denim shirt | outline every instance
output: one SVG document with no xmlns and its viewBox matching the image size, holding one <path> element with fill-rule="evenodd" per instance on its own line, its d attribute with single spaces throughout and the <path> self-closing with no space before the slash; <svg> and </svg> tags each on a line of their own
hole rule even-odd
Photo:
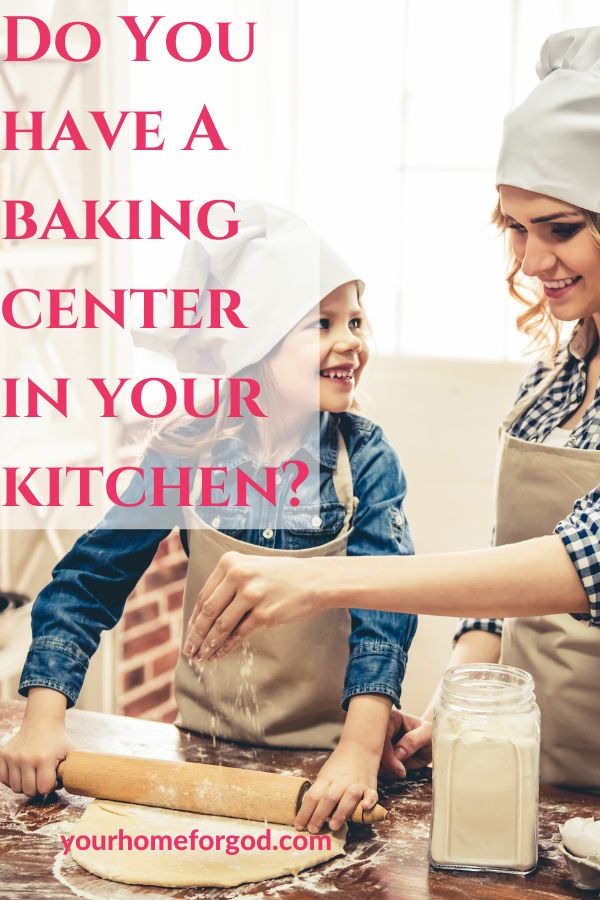
<svg viewBox="0 0 600 900">
<path fill-rule="evenodd" d="M 69 708 L 77 701 L 91 657 L 99 644 L 101 632 L 114 626 L 120 620 L 126 600 L 153 559 L 160 542 L 171 532 L 169 528 L 114 528 L 110 511 L 100 525 L 81 536 L 52 572 L 52 581 L 40 592 L 32 611 L 32 640 L 18 690 L 25 697 L 32 686 L 50 687 L 66 695 Z M 320 419 L 320 447 L 312 450 L 320 464 L 320 505 L 318 510 L 321 526 L 315 531 L 313 510 L 303 505 L 304 518 L 291 517 L 286 525 L 285 509 L 277 509 L 278 527 L 264 530 L 244 528 L 244 509 L 231 507 L 212 510 L 209 520 L 222 531 L 257 546 L 286 550 L 312 548 L 331 541 L 341 529 L 345 511 L 336 494 L 332 477 L 338 454 L 337 426 L 341 429 L 349 456 L 357 507 L 346 550 L 349 556 L 384 555 L 407 555 L 413 553 L 410 531 L 402 509 L 407 484 L 396 454 L 378 426 L 357 415 L 346 413 L 336 416 L 322 412 Z M 385 695 L 398 705 L 409 649 L 417 627 L 417 616 L 373 610 L 350 609 L 351 629 L 342 704 L 345 709 L 353 696 L 364 694 Z M 144 458 L 149 465 L 165 465 L 165 459 L 151 449 Z M 182 521 L 179 532 L 184 551 L 189 555 L 187 533 Z M 244 462 L 244 450 L 237 447 L 236 466 Z M 290 479 L 294 477 L 294 467 L 287 467 Z"/>
</svg>

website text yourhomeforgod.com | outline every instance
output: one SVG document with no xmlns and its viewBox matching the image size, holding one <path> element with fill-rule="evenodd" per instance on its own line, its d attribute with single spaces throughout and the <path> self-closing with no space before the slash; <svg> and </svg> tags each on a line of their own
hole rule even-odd
<svg viewBox="0 0 600 900">
<path fill-rule="evenodd" d="M 240 852 L 279 850 L 287 851 L 320 850 L 331 851 L 331 835 L 280 834 L 275 837 L 271 829 L 267 828 L 257 836 L 249 834 L 201 834 L 197 828 L 186 834 L 171 834 L 129 835 L 121 829 L 111 834 L 97 834 L 61 835 L 65 856 L 73 847 L 79 850 L 157 851 L 220 851 L 228 855 L 236 855 Z"/>
</svg>

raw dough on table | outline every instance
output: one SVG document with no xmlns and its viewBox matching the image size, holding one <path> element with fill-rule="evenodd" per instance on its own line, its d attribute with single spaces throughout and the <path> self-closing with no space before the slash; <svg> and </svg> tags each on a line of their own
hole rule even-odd
<svg viewBox="0 0 600 900">
<path fill-rule="evenodd" d="M 205 851 L 198 848 L 182 850 L 117 850 L 76 849 L 74 841 L 71 847 L 71 855 L 78 864 L 95 875 L 118 882 L 169 887 L 196 886 L 217 886 L 229 887 L 297 873 L 303 869 L 317 865 L 344 853 L 344 845 L 347 829 L 345 825 L 337 833 L 325 832 L 331 839 L 331 849 L 281 850 L 240 850 L 236 855 L 227 854 L 223 843 L 220 850 Z M 310 840 L 308 832 L 297 832 L 293 827 L 229 818 L 95 799 L 88 807 L 71 834 L 88 836 L 118 834 L 120 828 L 133 838 L 137 835 L 169 834 L 173 836 L 190 833 L 195 827 L 201 835 L 233 834 L 258 836 L 270 827 L 272 845 L 278 844 L 281 836 L 303 834 Z"/>
</svg>

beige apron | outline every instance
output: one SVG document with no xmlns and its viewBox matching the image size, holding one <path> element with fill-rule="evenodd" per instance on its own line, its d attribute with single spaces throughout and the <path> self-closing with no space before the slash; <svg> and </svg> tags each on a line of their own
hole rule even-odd
<svg viewBox="0 0 600 900">
<path fill-rule="evenodd" d="M 600 789 L 600 633 L 597 629 L 566 614 L 513 618 L 504 620 L 501 663 L 523 668 L 534 676 L 536 694 L 542 717 L 541 778 L 542 782 Z M 522 541 L 552 533 L 557 523 L 570 513 L 575 501 L 600 482 L 600 451 L 558 448 L 521 440 L 510 435 L 509 430 L 518 417 L 546 390 L 559 373 L 559 368 L 551 373 L 510 412 L 501 429 L 501 450 L 497 471 L 495 544 L 499 545 Z"/>
<path fill-rule="evenodd" d="M 336 745 L 345 716 L 341 703 L 348 653 L 350 618 L 348 610 L 327 610 L 307 621 L 272 628 L 253 635 L 244 648 L 215 661 L 190 664 L 190 660 L 181 654 L 175 672 L 175 695 L 179 711 L 177 725 L 217 737 L 255 745 L 317 749 L 330 749 Z M 344 441 L 338 430 L 338 458 L 333 480 L 338 499 L 346 509 L 343 525 L 336 538 L 316 548 L 293 551 L 264 548 L 238 540 L 205 524 L 193 509 L 185 514 L 193 517 L 195 526 L 189 529 L 189 561 L 184 600 L 183 631 L 184 636 L 199 592 L 222 555 L 229 551 L 255 555 L 308 557 L 344 555 L 357 501 L 354 497 L 349 457 Z"/>
</svg>

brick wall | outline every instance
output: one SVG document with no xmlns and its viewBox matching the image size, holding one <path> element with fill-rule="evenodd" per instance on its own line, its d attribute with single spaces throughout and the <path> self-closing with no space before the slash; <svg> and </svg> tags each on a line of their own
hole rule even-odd
<svg viewBox="0 0 600 900">
<path fill-rule="evenodd" d="M 173 722 L 176 712 L 173 691 L 173 674 L 179 651 L 181 628 L 181 613 L 187 564 L 187 559 L 181 546 L 177 532 L 173 532 L 159 547 L 153 562 L 140 581 L 136 589 L 127 602 L 124 615 L 117 629 L 116 652 L 117 682 L 116 713 L 168 722 Z"/>
</svg>

